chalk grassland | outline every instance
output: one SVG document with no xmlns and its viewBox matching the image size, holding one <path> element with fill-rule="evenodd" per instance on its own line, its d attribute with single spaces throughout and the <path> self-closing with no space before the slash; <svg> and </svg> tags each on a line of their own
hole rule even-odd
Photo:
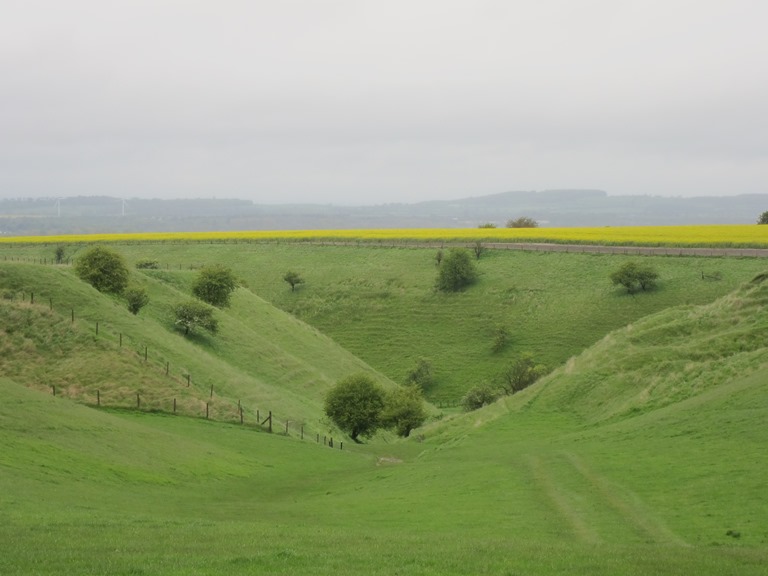
<svg viewBox="0 0 768 576">
<path fill-rule="evenodd" d="M 299 434 L 303 424 L 308 435 L 336 433 L 321 416 L 324 392 L 339 379 L 353 372 L 368 372 L 384 385 L 395 385 L 321 333 L 263 301 L 248 290 L 237 290 L 230 308 L 215 313 L 221 329 L 214 338 L 200 332 L 185 338 L 174 325 L 173 305 L 189 298 L 188 275 L 175 276 L 169 281 L 132 271 L 131 282 L 148 290 L 151 302 L 137 317 L 129 313 L 122 299 L 102 294 L 78 279 L 69 267 L 44 266 L 21 263 L 0 263 L 0 374 L 50 394 L 53 386 L 59 395 L 95 405 L 97 389 L 103 405 L 135 407 L 138 393 L 143 408 L 172 412 L 175 398 L 180 413 L 203 417 L 207 410 L 212 418 L 239 421 L 238 401 L 243 409 L 245 422 L 255 423 L 258 410 L 262 419 L 271 410 L 276 415 L 275 427 L 290 421 L 290 434 Z"/>
<path fill-rule="evenodd" d="M 143 273 L 133 270 L 136 281 L 158 289 L 166 283 L 180 299 L 189 295 L 189 286 L 201 265 L 219 263 L 232 267 L 248 288 L 236 291 L 237 314 L 245 314 L 251 301 L 263 299 L 317 329 L 391 379 L 400 383 L 421 357 L 432 360 L 436 385 L 427 391 L 429 399 L 442 404 L 457 402 L 470 387 L 487 381 L 498 385 L 500 373 L 519 355 L 527 352 L 552 370 L 611 331 L 672 305 L 709 303 L 766 269 L 764 260 L 756 258 L 715 258 L 644 256 L 642 261 L 655 267 L 660 275 L 658 290 L 631 296 L 610 284 L 609 275 L 622 264 L 638 256 L 515 252 L 499 250 L 489 251 L 478 260 L 479 282 L 457 295 L 435 292 L 436 249 L 377 248 L 350 246 L 319 246 L 301 243 L 194 243 L 186 244 L 116 243 L 112 247 L 125 256 L 131 266 L 140 259 L 156 259 L 161 269 Z M 52 246 L 38 245 L 1 247 L 0 254 L 51 262 Z M 139 317 L 161 317 L 167 325 L 173 300 L 159 291 Z M 282 278 L 287 270 L 297 271 L 306 281 L 294 293 Z M 500 351 L 493 351 L 496 329 L 506 328 L 510 337 Z M 260 338 L 263 328 L 273 324 L 254 317 L 249 325 Z M 66 246 L 66 257 L 76 258 L 85 246 Z M 212 347 L 226 334 L 211 340 Z"/>
<path fill-rule="evenodd" d="M 476 412 L 434 423 L 423 430 L 423 442 L 372 443 L 355 452 L 329 450 L 291 438 L 255 433 L 242 427 L 168 416 L 97 411 L 0 379 L 0 540 L 0 574 L 199 574 L 244 573 L 346 575 L 368 574 L 451 575 L 457 574 L 606 575 L 762 575 L 768 562 L 768 499 L 765 494 L 768 399 L 765 350 L 767 283 L 755 282 L 711 305 L 666 311 L 619 330 L 529 390 Z M 649 382 L 650 360 L 666 350 L 677 350 L 676 359 L 661 357 L 662 378 Z"/>
<path fill-rule="evenodd" d="M 604 245 L 680 246 L 727 247 L 768 247 L 768 226 L 748 225 L 698 225 L 694 226 L 657 226 L 578 228 L 414 229 L 319 230 L 291 231 L 190 232 L 170 233 L 102 234 L 22 237 L 0 237 L 0 243 L 74 243 L 151 241 L 156 242 L 271 241 L 330 241 L 399 242 L 440 242 L 444 241 L 523 242 L 564 243 Z"/>
<path fill-rule="evenodd" d="M 751 258 L 641 257 L 660 272 L 659 289 L 631 296 L 610 284 L 609 275 L 631 257 L 620 255 L 594 255 L 489 251 L 476 262 L 480 275 L 476 285 L 455 295 L 435 292 L 435 249 L 377 249 L 340 246 L 228 244 L 224 245 L 115 245 L 130 261 L 157 257 L 167 278 L 192 278 L 196 272 L 188 267 L 217 262 L 231 266 L 255 294 L 309 324 L 398 383 L 421 357 L 432 360 L 436 385 L 426 393 L 434 402 L 456 403 L 470 387 L 485 381 L 497 384 L 500 373 L 521 354 L 528 352 L 552 370 L 615 329 L 670 306 L 709 303 L 766 269 L 764 260 Z M 282 277 L 288 269 L 299 272 L 306 282 L 293 293 Z M 509 332 L 508 341 L 499 351 L 493 349 L 496 331 L 502 326 Z"/>
<path fill-rule="evenodd" d="M 768 561 L 768 499 L 765 492 L 768 403 L 767 377 L 768 281 L 757 280 L 704 306 L 677 306 L 610 333 L 527 391 L 470 414 L 441 418 L 418 431 L 418 437 L 399 443 L 383 437 L 352 450 L 332 450 L 296 438 L 265 434 L 237 425 L 157 414 L 99 411 L 18 384 L 29 362 L 51 368 L 68 336 L 64 327 L 40 331 L 44 305 L 11 304 L 22 315 L 3 319 L 3 360 L 19 363 L 10 377 L 4 363 L 0 392 L 0 574 L 220 574 L 224 573 L 452 575 L 456 574 L 763 575 Z M 120 303 L 78 284 L 69 268 L 14 263 L 1 266 L 6 290 L 46 285 L 51 294 L 72 293 L 70 302 L 92 303 L 89 322 L 107 309 L 125 328 L 157 323 L 165 334 L 152 336 L 159 345 L 167 338 L 185 341 L 162 320 L 167 304 L 187 291 L 193 271 L 133 273 L 152 290 L 154 306 L 134 319 Z M 350 299 L 378 271 L 395 295 L 390 259 L 407 262 L 420 294 L 435 275 L 430 250 L 359 250 L 349 247 L 328 250 L 340 262 L 317 262 L 315 270 L 356 275 L 339 300 Z M 233 347 L 241 337 L 251 345 L 231 352 L 200 338 L 178 360 L 212 364 L 216 372 L 269 344 L 227 320 L 220 337 Z M 540 260 L 485 260 L 489 270 L 516 270 L 500 263 L 525 263 L 550 284 L 579 285 L 605 276 L 585 263 L 596 262 L 612 270 L 621 257 L 577 255 L 584 276 L 549 276 L 542 272 L 569 255 L 547 255 Z M 731 276 L 745 276 L 755 260 L 706 260 L 667 258 L 666 272 L 716 265 L 721 280 L 695 279 L 719 292 Z M 289 318 L 271 321 L 264 310 L 249 319 L 274 342 L 300 336 L 278 330 Z M 258 305 L 245 290 L 238 290 L 235 317 Z M 205 252 L 206 257 L 225 262 L 236 258 L 253 267 L 246 253 Z M 73 349 L 88 349 L 89 324 L 82 322 Z M 307 364 L 337 362 L 321 350 L 308 353 Z M 257 380 L 232 381 L 228 394 L 246 390 Z M 450 297 L 460 303 L 480 286 L 439 300 L 443 307 Z M 651 300 L 614 293 L 620 304 Z M 310 338 L 294 344 L 293 353 L 299 359 Z M 308 388 L 309 401 L 319 410 L 318 390 Z M 579 308 L 581 301 L 560 300 L 559 307 Z M 319 247 L 298 247 L 317 260 Z M 371 342 L 377 346 L 395 331 L 390 329 Z M 661 290 L 650 297 L 667 298 L 674 291 Z M 698 291 L 687 273 L 680 281 Z M 262 370 L 263 356 L 247 369 Z M 468 313 L 456 305 L 452 315 Z"/>
</svg>

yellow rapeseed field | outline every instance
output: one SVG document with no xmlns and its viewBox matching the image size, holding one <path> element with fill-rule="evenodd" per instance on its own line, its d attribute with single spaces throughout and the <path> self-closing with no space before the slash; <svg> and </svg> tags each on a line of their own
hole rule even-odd
<svg viewBox="0 0 768 576">
<path fill-rule="evenodd" d="M 348 241 L 425 242 L 444 241 L 523 242 L 606 245 L 678 246 L 768 247 L 768 226 L 752 225 L 690 225 L 686 226 L 656 226 L 577 228 L 521 228 L 421 229 L 320 230 L 286 231 L 261 231 L 134 233 L 9 237 L 0 237 L 0 243 L 64 243 L 133 242 L 141 241 L 162 242 L 287 241 Z"/>
</svg>

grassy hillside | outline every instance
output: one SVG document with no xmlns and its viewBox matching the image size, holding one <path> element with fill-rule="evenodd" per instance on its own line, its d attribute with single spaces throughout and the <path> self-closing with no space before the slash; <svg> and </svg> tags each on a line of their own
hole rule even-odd
<svg viewBox="0 0 768 576">
<path fill-rule="evenodd" d="M 760 260 L 649 258 L 662 274 L 658 291 L 627 297 L 606 281 L 626 257 L 492 252 L 480 259 L 480 283 L 461 294 L 434 293 L 434 251 L 293 246 L 119 246 L 132 260 L 152 256 L 168 267 L 132 277 L 150 291 L 151 304 L 135 318 L 118 299 L 101 295 L 76 279 L 69 268 L 9 263 L 0 265 L 0 291 L 15 299 L 0 299 L 0 444 L 0 573 L 216 574 L 235 571 L 280 574 L 466 574 L 524 573 L 529 574 L 762 574 L 768 558 L 767 502 L 764 492 L 768 405 L 766 341 L 768 284 L 762 275 L 731 293 L 732 288 L 763 270 Z M 92 401 L 95 388 L 125 405 L 140 391 L 146 407 L 168 408 L 173 397 L 198 417 L 208 401 L 217 417 L 232 418 L 236 399 L 241 399 L 251 418 L 257 407 L 327 431 L 320 409 L 324 389 L 350 371 L 371 370 L 334 342 L 355 351 L 385 373 L 398 379 L 420 355 L 432 358 L 438 375 L 434 397 L 456 397 L 476 380 L 489 379 L 520 352 L 529 351 L 556 370 L 531 389 L 482 410 L 433 423 L 421 431 L 422 441 L 389 444 L 382 440 L 344 452 L 235 425 L 143 413 L 97 411 L 71 403 L 66 396 Z M 230 264 L 249 286 L 236 291 L 231 309 L 220 313 L 221 334 L 184 339 L 172 326 L 171 307 L 186 295 L 196 267 L 208 261 Z M 513 338 L 501 354 L 490 351 L 494 327 L 507 325 Z M 300 272 L 308 282 L 293 294 L 281 278 L 288 268 Z M 314 324 L 314 330 L 269 302 Z M 193 374 L 189 389 L 182 375 Z"/>
<path fill-rule="evenodd" d="M 609 275 L 631 257 L 619 255 L 595 255 L 488 251 L 478 262 L 480 277 L 478 284 L 459 294 L 436 293 L 433 288 L 436 274 L 435 250 L 247 244 L 213 245 L 176 245 L 128 244 L 115 246 L 131 260 L 154 257 L 167 269 L 162 280 L 184 284 L 196 274 L 188 268 L 218 261 L 232 267 L 255 294 L 313 326 L 393 380 L 400 382 L 421 356 L 431 360 L 437 383 L 428 396 L 437 401 L 458 401 L 467 389 L 483 381 L 496 381 L 504 368 L 522 353 L 528 352 L 552 370 L 597 341 L 609 332 L 673 305 L 709 303 L 763 270 L 765 263 L 758 259 L 672 257 L 642 257 L 661 273 L 658 291 L 630 296 L 610 284 Z M 290 269 L 299 272 L 307 282 L 293 293 L 281 277 Z M 510 334 L 508 345 L 498 354 L 492 351 L 496 328 L 505 327 Z M 26 249 L 28 254 L 44 254 L 42 247 Z"/>
<path fill-rule="evenodd" d="M 168 281 L 159 273 L 154 277 L 134 272 L 132 281 L 147 288 L 151 303 L 134 317 L 119 298 L 103 295 L 75 277 L 70 268 L 10 263 L 0 264 L 0 290 L 7 297 L 0 300 L 0 350 L 0 373 L 28 386 L 49 390 L 54 385 L 59 393 L 95 404 L 97 389 L 104 405 L 135 406 L 137 392 L 144 408 L 171 411 L 175 397 L 181 413 L 204 416 L 207 402 L 212 417 L 238 420 L 237 403 L 239 399 L 249 421 L 254 423 L 257 409 L 264 414 L 271 409 L 281 424 L 290 419 L 294 431 L 306 423 L 308 432 L 333 433 L 322 413 L 324 392 L 340 378 L 358 371 L 370 372 L 386 386 L 389 381 L 326 337 L 244 289 L 235 291 L 231 308 L 217 312 L 221 328 L 215 337 L 197 333 L 185 338 L 173 325 L 173 305 L 189 297 L 184 283 L 188 278 L 175 275 Z"/>
</svg>

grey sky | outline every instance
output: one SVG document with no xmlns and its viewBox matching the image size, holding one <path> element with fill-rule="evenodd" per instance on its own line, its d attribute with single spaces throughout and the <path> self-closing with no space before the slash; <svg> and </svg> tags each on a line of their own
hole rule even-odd
<svg viewBox="0 0 768 576">
<path fill-rule="evenodd" d="M 0 197 L 99 195 L 151 197 L 237 197 L 261 202 L 380 203 L 468 197 L 512 190 L 598 187 L 612 194 L 693 195 L 768 193 L 768 1 L 762 0 L 242 0 L 66 0 L 0 0 Z"/>
</svg>

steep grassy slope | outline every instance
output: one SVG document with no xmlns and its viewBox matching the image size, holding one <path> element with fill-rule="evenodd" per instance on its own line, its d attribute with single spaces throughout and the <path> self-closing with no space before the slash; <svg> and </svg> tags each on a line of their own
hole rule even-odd
<svg viewBox="0 0 768 576">
<path fill-rule="evenodd" d="M 725 294 L 764 268 L 760 261 L 686 258 L 652 258 L 648 261 L 661 272 L 660 289 L 652 294 L 627 295 L 611 286 L 607 276 L 628 259 L 622 256 L 573 255 L 494 252 L 484 255 L 478 264 L 481 275 L 478 284 L 459 294 L 439 294 L 432 289 L 436 273 L 433 250 L 366 249 L 268 246 L 253 248 L 215 248 L 216 258 L 227 260 L 259 295 L 311 324 L 398 382 L 421 356 L 431 359 L 437 381 L 429 396 L 437 400 L 457 400 L 470 387 L 484 380 L 494 382 L 506 366 L 521 353 L 531 352 L 538 361 L 553 369 L 603 337 L 607 332 L 673 305 L 705 303 Z M 281 279 L 286 269 L 297 269 L 308 281 L 294 294 Z M 499 353 L 492 352 L 496 328 L 505 327 L 510 334 L 508 345 Z M 702 279 L 702 272 L 721 275 L 721 280 Z M 200 260 L 210 258 L 207 252 L 200 252 Z"/>
<path fill-rule="evenodd" d="M 411 249 L 336 247 L 287 244 L 115 244 L 131 261 L 154 257 L 165 269 L 162 280 L 186 286 L 195 273 L 189 267 L 218 262 L 231 266 L 255 294 L 312 325 L 395 381 L 401 381 L 421 356 L 431 359 L 437 383 L 428 395 L 436 401 L 457 401 L 467 389 L 482 381 L 497 381 L 502 370 L 521 353 L 528 352 L 552 370 L 597 341 L 609 332 L 673 305 L 709 303 L 763 270 L 765 263 L 758 259 L 671 257 L 643 257 L 643 261 L 657 268 L 660 274 L 659 290 L 630 297 L 610 284 L 609 275 L 631 257 L 616 255 L 559 254 L 488 251 L 478 262 L 480 277 L 478 284 L 459 294 L 439 294 L 433 290 L 436 273 L 434 249 Z M 3 252 L 41 257 L 50 256 L 52 247 L 3 247 Z M 503 325 L 510 333 L 509 343 L 501 352 L 493 353 L 494 331 Z M 307 282 L 294 293 L 281 278 L 288 269 L 300 273 Z"/>
<path fill-rule="evenodd" d="M 768 364 L 768 285 L 765 274 L 760 274 L 731 294 L 708 305 L 672 308 L 646 318 L 606 336 L 596 345 L 558 370 L 529 393 L 530 404 L 540 409 L 569 407 L 581 417 L 593 422 L 618 419 L 652 410 L 690 398 L 710 389 L 757 372 L 764 372 Z"/>
<path fill-rule="evenodd" d="M 243 289 L 236 291 L 231 308 L 217 312 L 221 329 L 215 337 L 199 334 L 185 339 L 173 326 L 173 305 L 189 297 L 176 275 L 176 287 L 162 280 L 134 272 L 133 281 L 148 288 L 151 303 L 137 317 L 130 314 L 121 300 L 102 294 L 77 279 L 70 269 L 11 263 L 0 265 L 0 289 L 14 300 L 0 300 L 0 346 L 4 352 L 0 360 L 1 373 L 29 386 L 48 389 L 54 385 L 59 393 L 95 403 L 97 388 L 105 405 L 133 406 L 139 393 L 143 407 L 172 411 L 173 398 L 177 398 L 180 412 L 204 415 L 206 402 L 213 417 L 236 419 L 239 399 L 250 422 L 255 421 L 255 412 L 272 410 L 280 421 L 291 420 L 294 429 L 307 422 L 309 432 L 330 432 L 321 412 L 324 392 L 340 378 L 358 371 L 370 372 L 386 385 L 387 380 L 320 333 Z M 33 292 L 36 304 L 29 304 Z M 186 387 L 188 373 L 192 384 Z"/>
</svg>

